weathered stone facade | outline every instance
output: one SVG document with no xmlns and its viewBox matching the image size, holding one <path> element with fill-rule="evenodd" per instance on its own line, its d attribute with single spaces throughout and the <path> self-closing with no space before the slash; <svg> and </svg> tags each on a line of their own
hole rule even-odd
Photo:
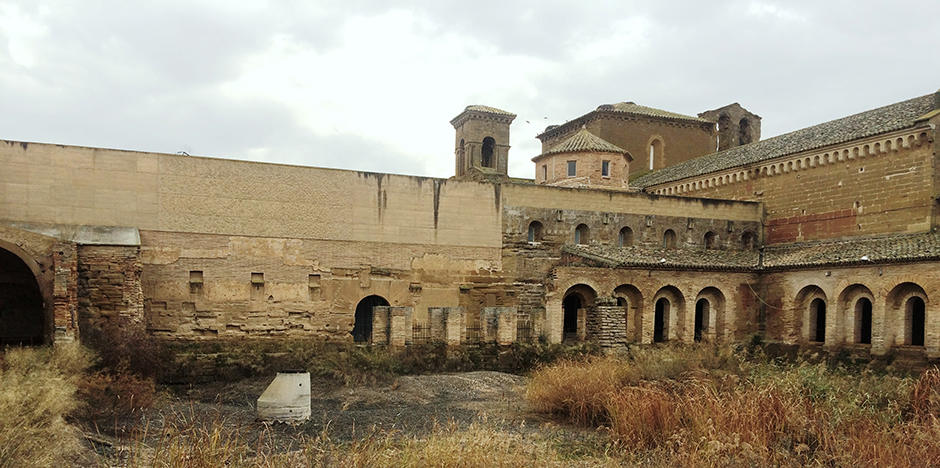
<svg viewBox="0 0 940 468">
<path fill-rule="evenodd" d="M 694 118 L 627 103 L 607 106 L 542 134 L 543 155 L 577 160 L 595 171 L 568 188 L 547 180 L 523 181 L 506 176 L 511 113 L 483 106 L 470 106 L 453 121 L 456 131 L 456 178 L 439 179 L 20 142 L 0 142 L 0 318 L 19 327 L 1 337 L 6 342 L 51 342 L 78 338 L 81 331 L 115 319 L 140 320 L 155 338 L 175 340 L 326 337 L 402 346 L 418 342 L 448 343 L 595 340 L 605 347 L 662 341 L 739 340 L 758 332 L 768 340 L 826 349 L 848 348 L 866 355 L 912 350 L 940 358 L 940 280 L 934 272 L 940 260 L 940 189 L 937 150 L 940 105 L 933 94 L 759 142 L 759 118 L 736 105 L 716 110 L 753 120 L 737 144 L 716 153 L 719 129 L 709 113 Z M 603 163 L 608 155 L 622 158 L 604 178 Z M 569 177 L 553 171 L 555 183 Z"/>
</svg>

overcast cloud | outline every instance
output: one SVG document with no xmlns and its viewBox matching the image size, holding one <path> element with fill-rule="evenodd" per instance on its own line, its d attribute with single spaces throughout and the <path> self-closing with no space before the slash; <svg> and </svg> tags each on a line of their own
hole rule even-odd
<svg viewBox="0 0 940 468">
<path fill-rule="evenodd" d="M 469 104 L 486 104 L 519 114 L 512 127 L 511 176 L 533 177 L 531 158 L 540 152 L 535 136 L 549 124 L 563 123 L 606 103 L 625 101 L 692 115 L 735 102 L 762 116 L 763 138 L 935 91 L 940 87 L 940 1 L 878 1 L 534 1 L 478 0 L 473 2 L 352 0 L 340 1 L 182 1 L 136 2 L 1 0 L 0 11 L 0 139 L 162 152 L 442 177 L 453 175 L 453 129 L 447 122 Z"/>
</svg>

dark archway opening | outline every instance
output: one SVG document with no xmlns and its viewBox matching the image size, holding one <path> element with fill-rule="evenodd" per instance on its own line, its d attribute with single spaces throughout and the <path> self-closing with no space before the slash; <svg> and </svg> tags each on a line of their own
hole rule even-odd
<svg viewBox="0 0 940 468">
<path fill-rule="evenodd" d="M 355 314 L 355 323 L 351 333 L 355 342 L 368 342 L 371 340 L 373 328 L 373 308 L 379 306 L 389 306 L 389 302 L 380 296 L 372 295 L 364 298 L 358 303 Z"/>
<path fill-rule="evenodd" d="M 665 342 L 667 339 L 667 326 L 669 307 L 669 301 L 665 298 L 661 298 L 656 302 L 654 318 L 653 343 Z"/>
<path fill-rule="evenodd" d="M 871 344 L 872 336 L 872 304 L 870 300 L 866 298 L 862 298 L 857 302 L 856 309 L 856 316 L 859 321 L 858 327 L 859 331 L 858 338 L 858 342 L 862 344 Z"/>
<path fill-rule="evenodd" d="M 481 166 L 490 168 L 495 167 L 494 160 L 494 156 L 495 140 L 491 137 L 484 137 L 483 142 L 481 153 Z"/>
<path fill-rule="evenodd" d="M 810 322 L 812 327 L 810 335 L 812 341 L 819 342 L 825 342 L 826 312 L 826 304 L 822 299 L 818 298 L 812 301 L 810 307 Z"/>
<path fill-rule="evenodd" d="M 41 291 L 32 270 L 16 255 L 4 249 L 0 249 L 0 345 L 41 345 L 44 341 L 44 304 Z"/>
<path fill-rule="evenodd" d="M 921 297 L 913 297 L 908 302 L 908 308 L 910 316 L 910 345 L 915 346 L 924 346 L 925 340 L 925 303 Z"/>
<path fill-rule="evenodd" d="M 707 299 L 700 299 L 696 304 L 695 315 L 694 336 L 694 340 L 698 342 L 702 341 L 706 334 L 708 329 L 710 305 Z"/>
<path fill-rule="evenodd" d="M 578 312 L 582 307 L 582 299 L 576 294 L 570 294 L 564 298 L 563 303 L 564 316 L 563 321 L 563 341 L 573 341 L 578 339 Z"/>
</svg>

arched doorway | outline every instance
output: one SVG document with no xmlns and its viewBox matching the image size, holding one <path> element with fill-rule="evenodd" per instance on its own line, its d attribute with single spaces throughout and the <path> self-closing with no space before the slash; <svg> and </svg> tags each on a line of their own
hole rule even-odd
<svg viewBox="0 0 940 468">
<path fill-rule="evenodd" d="M 389 306 L 389 302 L 380 296 L 372 295 L 364 298 L 358 303 L 355 314 L 355 323 L 351 333 L 355 342 L 369 342 L 372 336 L 373 318 L 373 308 L 379 306 Z"/>
<path fill-rule="evenodd" d="M 563 321 L 563 341 L 574 341 L 578 339 L 578 315 L 579 311 L 582 307 L 582 302 L 579 294 L 570 294 L 564 298 L 563 303 L 564 316 Z"/>
<path fill-rule="evenodd" d="M 701 342 L 706 335 L 708 330 L 709 322 L 710 305 L 708 299 L 699 299 L 696 303 L 694 330 L 694 341 Z"/>
<path fill-rule="evenodd" d="M 826 304 L 824 300 L 820 298 L 815 298 L 810 305 L 810 340 L 816 342 L 822 343 L 825 342 L 826 332 Z"/>
<path fill-rule="evenodd" d="M 871 344 L 872 338 L 872 302 L 868 298 L 864 297 L 857 301 L 855 311 L 855 315 L 856 321 L 855 325 L 856 331 L 856 342 L 863 344 Z"/>
<path fill-rule="evenodd" d="M 907 344 L 914 346 L 924 346 L 925 338 L 925 303 L 922 298 L 915 296 L 907 300 L 906 311 L 906 315 L 908 327 L 909 339 Z"/>
<path fill-rule="evenodd" d="M 666 342 L 668 335 L 668 330 L 670 302 L 665 298 L 661 298 L 656 301 L 655 307 L 653 341 L 655 343 Z"/>
<path fill-rule="evenodd" d="M 12 344 L 17 345 L 35 345 L 42 344 L 44 336 L 45 310 L 42 294 L 37 281 L 31 269 L 16 255 L 4 249 L 0 249 L 0 345 Z"/>
</svg>

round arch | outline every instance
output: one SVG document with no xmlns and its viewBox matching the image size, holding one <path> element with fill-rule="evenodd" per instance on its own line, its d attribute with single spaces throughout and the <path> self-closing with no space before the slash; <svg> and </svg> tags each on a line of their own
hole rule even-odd
<svg viewBox="0 0 940 468">
<path fill-rule="evenodd" d="M 653 329 L 644 337 L 653 342 L 675 340 L 682 340 L 684 335 L 685 313 L 685 301 L 681 292 L 674 286 L 665 286 L 655 293 L 652 301 L 653 307 Z"/>
<path fill-rule="evenodd" d="M 623 284 L 614 289 L 613 295 L 624 309 L 624 318 L 626 325 L 627 336 L 632 339 L 638 342 L 642 342 L 642 319 L 643 301 L 642 294 L 636 286 L 628 284 Z"/>
<path fill-rule="evenodd" d="M 885 307 L 886 320 L 885 341 L 886 346 L 898 345 L 917 346 L 924 346 L 928 340 L 936 341 L 936 334 L 931 331 L 929 338 L 926 326 L 926 313 L 929 303 L 929 299 L 925 291 L 918 283 L 906 282 L 897 285 L 887 295 Z"/>
<path fill-rule="evenodd" d="M 725 296 L 719 288 L 715 287 L 706 287 L 696 296 L 695 303 L 695 312 L 693 334 L 694 341 L 700 341 L 722 337 L 726 322 L 725 311 Z"/>
<path fill-rule="evenodd" d="M 10 249 L 0 248 L 0 345 L 42 345 L 50 335 L 51 321 L 51 302 L 41 287 L 38 275 L 41 271 L 38 264 L 21 249 Z M 0 247 L 6 247 L 5 241 Z"/>
<path fill-rule="evenodd" d="M 826 295 L 822 288 L 816 285 L 807 285 L 800 290 L 795 298 L 794 305 L 795 316 L 801 318 L 802 339 L 808 342 L 826 342 L 826 328 L 828 324 L 826 311 L 828 300 Z"/>
<path fill-rule="evenodd" d="M 371 341 L 373 328 L 374 312 L 374 307 L 385 306 L 390 306 L 389 302 L 381 296 L 375 295 L 370 295 L 361 299 L 357 305 L 355 313 L 355 322 L 352 330 L 350 333 L 353 337 L 354 342 L 364 343 Z"/>
<path fill-rule="evenodd" d="M 874 302 L 874 296 L 869 288 L 857 283 L 846 286 L 839 295 L 837 324 L 841 327 L 840 334 L 832 338 L 838 341 L 860 344 L 871 344 L 873 331 L 872 327 L 873 321 L 872 309 Z"/>
<path fill-rule="evenodd" d="M 563 341 L 578 341 L 583 340 L 586 335 L 586 328 L 587 314 L 589 310 L 593 309 L 596 293 L 595 289 L 585 284 L 577 284 L 567 289 L 562 300 L 563 317 L 562 330 L 562 337 Z"/>
</svg>

